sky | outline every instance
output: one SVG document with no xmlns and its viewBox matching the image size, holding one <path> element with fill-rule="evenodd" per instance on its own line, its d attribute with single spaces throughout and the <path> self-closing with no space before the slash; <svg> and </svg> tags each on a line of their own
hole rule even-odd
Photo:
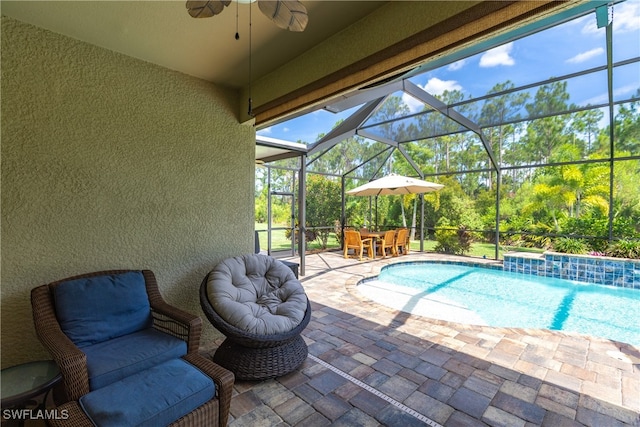
<svg viewBox="0 0 640 427">
<path fill-rule="evenodd" d="M 496 84 L 510 81 L 519 86 L 600 66 L 606 65 L 606 29 L 597 27 L 594 12 L 582 17 L 557 26 L 505 44 L 411 78 L 411 81 L 433 95 L 441 95 L 444 91 L 459 90 L 467 97 L 483 96 Z M 320 135 L 329 132 L 336 122 L 347 117 L 358 109 L 355 107 L 345 112 L 335 114 L 322 110 L 258 131 L 259 135 L 295 142 L 314 143 Z M 640 56 L 640 0 L 628 0 L 614 6 L 610 14 L 613 18 L 613 62 Z M 570 102 L 580 105 L 603 103 L 608 99 L 606 72 L 573 79 L 568 82 L 568 90 L 571 96 Z M 640 64 L 636 62 L 617 71 L 614 76 L 614 98 L 628 98 L 640 88 Z M 402 94 L 402 99 L 412 113 L 422 110 L 423 104 L 407 94 Z"/>
</svg>

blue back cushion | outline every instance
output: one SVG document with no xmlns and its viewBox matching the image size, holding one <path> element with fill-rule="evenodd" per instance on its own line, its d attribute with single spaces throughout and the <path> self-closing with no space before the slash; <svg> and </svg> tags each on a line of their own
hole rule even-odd
<svg viewBox="0 0 640 427">
<path fill-rule="evenodd" d="M 152 321 L 150 306 L 146 292 L 144 275 L 139 271 L 118 274 L 98 276 L 73 280 L 61 283 L 54 288 L 54 299 L 58 320 L 64 333 L 79 347 L 83 347 L 142 330 L 151 326 Z"/>
</svg>

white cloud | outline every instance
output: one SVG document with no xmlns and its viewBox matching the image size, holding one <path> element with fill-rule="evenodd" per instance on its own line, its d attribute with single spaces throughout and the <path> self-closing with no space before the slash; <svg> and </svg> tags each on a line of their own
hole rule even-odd
<svg viewBox="0 0 640 427">
<path fill-rule="evenodd" d="M 285 133 L 290 131 L 290 128 L 286 127 L 283 127 L 282 131 L 285 132 Z"/>
<path fill-rule="evenodd" d="M 596 105 L 603 104 L 608 102 L 608 92 L 604 92 L 599 95 L 592 97 L 580 102 L 580 105 Z M 634 93 L 637 89 L 637 85 L 633 84 L 631 84 L 615 89 L 613 93 L 615 98 L 619 97 L 628 96 Z"/>
<path fill-rule="evenodd" d="M 423 103 L 412 96 L 406 93 L 402 93 L 402 100 L 405 105 L 409 108 L 410 114 L 416 113 L 417 112 L 422 111 L 423 107 L 424 107 L 424 103 Z"/>
<path fill-rule="evenodd" d="M 636 31 L 640 29 L 640 3 L 636 2 L 627 2 L 614 7 L 613 20 L 613 24 L 616 31 L 626 32 L 631 31 Z"/>
<path fill-rule="evenodd" d="M 430 79 L 429 79 L 425 86 L 417 85 L 422 89 L 434 96 L 439 95 L 446 91 L 462 90 L 462 86 L 457 81 L 451 80 L 444 81 L 435 77 Z M 411 114 L 422 111 L 425 105 L 423 102 L 406 93 L 402 93 L 402 102 L 409 108 Z"/>
<path fill-rule="evenodd" d="M 515 64 L 515 60 L 509 55 L 513 47 L 513 42 L 511 42 L 506 44 L 489 50 L 481 56 L 480 61 L 480 67 L 493 67 L 502 65 L 507 66 L 511 66 Z"/>
<path fill-rule="evenodd" d="M 620 87 L 616 89 L 615 88 L 613 92 L 614 96 L 623 96 L 628 94 L 630 95 L 634 93 L 637 89 L 637 85 L 636 85 L 632 83 L 625 86 Z"/>
<path fill-rule="evenodd" d="M 581 63 L 586 61 L 597 56 L 604 54 L 605 52 L 603 48 L 599 47 L 582 53 L 580 53 L 569 59 L 565 62 L 572 63 Z"/>
<path fill-rule="evenodd" d="M 457 61 L 450 64 L 447 68 L 448 71 L 456 71 L 462 69 L 466 64 L 466 59 L 462 59 L 462 60 Z"/>
<path fill-rule="evenodd" d="M 444 81 L 440 79 L 436 78 L 431 78 L 423 88 L 424 90 L 433 95 L 441 95 L 445 91 L 462 90 L 462 86 L 458 82 L 454 80 L 450 80 Z"/>
<path fill-rule="evenodd" d="M 597 27 L 597 21 L 596 23 L 595 12 L 594 14 L 590 14 L 586 16 L 584 21 L 584 25 L 581 30 L 581 33 L 586 35 L 595 34 L 600 34 L 600 32 L 605 30 Z"/>
<path fill-rule="evenodd" d="M 585 15 L 583 16 L 572 20 L 564 24 L 565 25 L 569 27 L 577 26 L 578 27 L 583 27 L 595 20 L 595 16 L 593 15 Z"/>
<path fill-rule="evenodd" d="M 268 135 L 272 133 L 272 127 L 268 127 L 258 131 L 257 133 L 263 135 Z"/>
<path fill-rule="evenodd" d="M 580 105 L 597 105 L 605 103 L 609 102 L 608 101 L 608 94 L 605 92 L 590 98 L 589 98 L 581 102 Z"/>
</svg>

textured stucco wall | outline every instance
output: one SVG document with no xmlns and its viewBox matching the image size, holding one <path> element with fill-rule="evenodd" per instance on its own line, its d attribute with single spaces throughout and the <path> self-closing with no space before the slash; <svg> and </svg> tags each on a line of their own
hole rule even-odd
<svg viewBox="0 0 640 427">
<path fill-rule="evenodd" d="M 237 123 L 238 93 L 172 71 L 3 17 L 2 21 L 1 144 L 1 321 L 2 367 L 47 356 L 33 330 L 29 295 L 32 287 L 75 274 L 113 268 L 145 268 L 155 271 L 163 294 L 169 302 L 203 317 L 198 300 L 198 288 L 203 277 L 221 258 L 253 250 L 253 202 L 255 133 L 252 127 Z M 214 329 L 206 322 L 205 338 L 214 337 Z"/>
</svg>

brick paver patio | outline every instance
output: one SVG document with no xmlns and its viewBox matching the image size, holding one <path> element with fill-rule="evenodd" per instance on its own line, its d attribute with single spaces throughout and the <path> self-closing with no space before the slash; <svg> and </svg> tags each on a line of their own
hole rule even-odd
<svg viewBox="0 0 640 427">
<path fill-rule="evenodd" d="M 230 426 L 411 426 L 415 425 L 474 426 L 640 426 L 640 348 L 607 340 L 551 331 L 474 326 L 435 320 L 386 308 L 359 295 L 355 285 L 362 278 L 376 275 L 382 266 L 393 262 L 426 259 L 443 259 L 442 255 L 414 253 L 406 256 L 369 261 L 345 260 L 338 252 L 308 255 L 305 275 L 300 278 L 312 303 L 312 320 L 303 335 L 309 347 L 310 356 L 299 370 L 281 378 L 258 382 L 237 382 L 231 408 Z M 215 343 L 208 351 L 215 351 Z"/>
</svg>

